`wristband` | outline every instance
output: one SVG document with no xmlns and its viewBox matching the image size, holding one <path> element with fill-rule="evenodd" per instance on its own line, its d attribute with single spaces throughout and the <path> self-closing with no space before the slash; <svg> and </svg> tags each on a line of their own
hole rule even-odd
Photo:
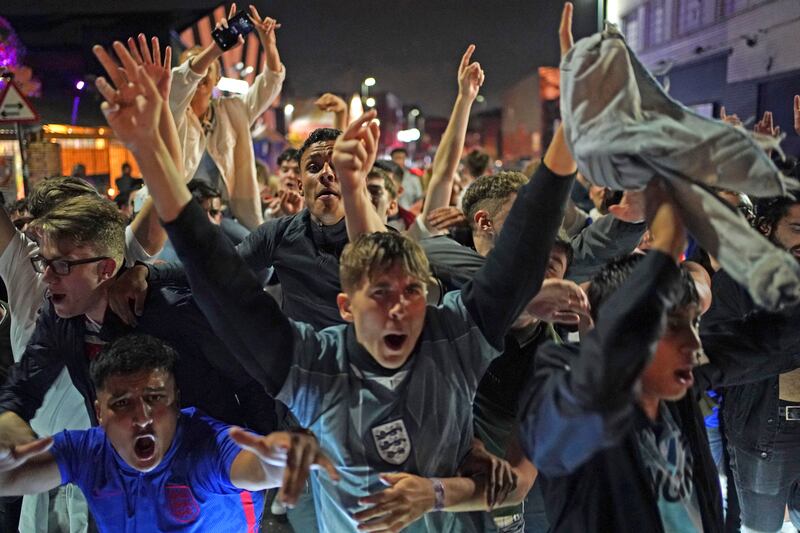
<svg viewBox="0 0 800 533">
<path fill-rule="evenodd" d="M 433 511 L 442 511 L 445 506 L 445 490 L 444 485 L 441 479 L 435 478 L 431 478 L 430 480 L 433 486 L 435 499 L 433 509 Z"/>
</svg>

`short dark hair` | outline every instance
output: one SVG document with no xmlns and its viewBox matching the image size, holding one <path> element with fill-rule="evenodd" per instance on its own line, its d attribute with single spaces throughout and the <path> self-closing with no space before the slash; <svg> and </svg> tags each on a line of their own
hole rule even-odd
<svg viewBox="0 0 800 533">
<path fill-rule="evenodd" d="M 553 246 L 553 250 L 561 250 L 565 254 L 566 260 L 566 267 L 568 270 L 574 259 L 574 250 L 565 231 L 561 228 L 554 242 Z"/>
<path fill-rule="evenodd" d="M 299 162 L 300 156 L 299 158 L 300 151 L 296 149 L 292 148 L 287 148 L 278 156 L 276 162 L 279 167 L 283 162 L 293 160 Z"/>
<path fill-rule="evenodd" d="M 125 168 L 130 169 L 128 170 L 132 169 L 132 168 L 130 164 L 131 163 L 126 162 L 122 163 L 121 168 L 124 171 Z"/>
<path fill-rule="evenodd" d="M 94 186 L 84 179 L 71 176 L 66 176 L 62 177 L 55 177 L 43 180 L 35 186 L 29 198 L 29 211 L 32 217 L 39 218 L 51 210 L 55 207 L 68 199 L 80 196 L 87 195 L 98 197 L 100 196 Z"/>
<path fill-rule="evenodd" d="M 403 168 L 392 160 L 376 160 L 373 166 L 388 172 L 393 175 L 394 178 L 397 183 L 402 183 L 405 172 Z"/>
<path fill-rule="evenodd" d="M 367 174 L 367 180 L 374 179 L 380 179 L 384 182 L 384 187 L 389 194 L 391 200 L 397 200 L 398 193 L 397 185 L 389 172 L 380 168 L 374 166 Z"/>
<path fill-rule="evenodd" d="M 591 308 L 592 317 L 596 322 L 599 308 L 609 299 L 611 295 L 619 289 L 645 257 L 645 255 L 636 253 L 616 259 L 610 262 L 598 273 L 592 279 L 588 289 L 587 294 Z M 689 272 L 685 267 L 681 266 L 681 275 L 675 288 L 677 295 L 672 306 L 667 312 L 671 312 L 676 309 L 699 303 L 699 296 L 694 282 Z"/>
<path fill-rule="evenodd" d="M 108 378 L 113 375 L 125 375 L 147 370 L 163 369 L 174 376 L 178 355 L 174 349 L 162 340 L 146 334 L 130 334 L 117 339 L 105 347 L 94 361 L 90 365 L 90 374 L 92 382 L 97 390 L 103 389 Z"/>
<path fill-rule="evenodd" d="M 473 181 L 465 191 L 462 201 L 462 209 L 466 216 L 470 226 L 474 228 L 474 215 L 480 210 L 485 210 L 493 216 L 512 194 L 516 193 L 529 180 L 524 174 L 514 171 L 504 171 L 494 175 L 485 175 Z"/>
<path fill-rule="evenodd" d="M 467 155 L 465 164 L 471 175 L 475 177 L 484 175 L 489 165 L 490 158 L 488 154 L 479 150 L 474 150 Z"/>
<path fill-rule="evenodd" d="M 204 181 L 193 179 L 186 185 L 195 200 L 201 202 L 206 199 L 215 198 L 221 198 L 222 195 L 219 189 Z"/>
<path fill-rule="evenodd" d="M 407 156 L 408 154 L 408 152 L 405 148 L 401 147 L 396 147 L 390 151 L 390 155 L 393 156 L 394 154 L 402 152 L 403 154 Z"/>
<path fill-rule="evenodd" d="M 318 128 L 312 132 L 304 142 L 300 149 L 298 150 L 297 157 L 298 162 L 301 160 L 304 153 L 311 145 L 321 142 L 335 141 L 342 132 L 340 130 L 332 128 Z"/>
<path fill-rule="evenodd" d="M 790 208 L 800 202 L 800 190 L 792 190 L 788 192 L 795 197 L 779 197 L 763 198 L 757 199 L 754 205 L 755 217 L 755 227 L 761 232 L 769 238 L 771 238 L 777 224 L 787 215 Z"/>
</svg>

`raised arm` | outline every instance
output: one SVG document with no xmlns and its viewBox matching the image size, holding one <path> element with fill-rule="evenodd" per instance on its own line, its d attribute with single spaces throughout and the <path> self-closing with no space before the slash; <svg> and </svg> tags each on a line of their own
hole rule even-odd
<svg viewBox="0 0 800 533">
<path fill-rule="evenodd" d="M 274 19 L 267 17 L 261 18 L 255 6 L 249 6 L 250 17 L 253 22 L 265 55 L 266 69 L 259 74 L 252 85 L 242 97 L 247 105 L 250 122 L 254 122 L 269 106 L 273 102 L 280 92 L 285 75 L 285 70 L 281 62 L 276 39 L 276 31 L 281 25 Z M 235 3 L 233 9 L 235 13 Z"/>
<path fill-rule="evenodd" d="M 427 220 L 433 210 L 449 205 L 454 178 L 462 152 L 465 140 L 471 107 L 484 81 L 484 74 L 479 63 L 470 61 L 475 49 L 475 45 L 469 45 L 462 57 L 458 71 L 458 92 L 449 121 L 436 152 L 433 162 L 431 179 L 428 186 L 421 216 L 421 221 L 429 232 L 433 233 L 437 231 Z"/>
<path fill-rule="evenodd" d="M 577 167 L 564 141 L 563 127 L 559 127 L 534 177 L 520 189 L 494 248 L 487 257 L 485 264 L 462 290 L 464 304 L 488 341 L 499 350 L 503 345 L 503 339 L 508 329 L 526 305 L 540 289 L 548 265 L 550 252 L 562 220 L 567 199 Z"/>
<path fill-rule="evenodd" d="M 262 384 L 271 395 L 277 394 L 288 374 L 291 359 L 285 355 L 292 353 L 294 330 L 273 299 L 262 291 L 258 281 L 230 243 L 192 198 L 158 132 L 158 122 L 163 101 L 154 84 L 135 63 L 126 49 L 115 44 L 115 50 L 126 72 L 128 83 L 111 94 L 101 107 L 107 120 L 117 135 L 133 153 L 142 170 L 159 216 L 166 224 L 170 238 L 183 262 L 191 286 L 198 304 L 219 335 L 252 377 Z M 270 339 L 268 351 L 264 342 L 265 337 Z"/>
<path fill-rule="evenodd" d="M 575 358 L 558 358 L 558 354 L 567 351 L 574 352 L 575 348 L 549 345 L 537 353 L 538 368 L 521 407 L 522 430 L 521 438 L 528 456 L 540 471 L 548 475 L 564 475 L 578 468 L 600 449 L 615 444 L 628 427 L 635 400 L 634 387 L 643 369 L 652 356 L 664 325 L 666 312 L 673 301 L 675 289 L 680 279 L 678 264 L 685 240 L 685 233 L 676 210 L 665 197 L 656 195 L 653 203 L 656 214 L 651 225 L 655 238 L 654 249 L 634 270 L 629 277 L 599 309 L 597 327 L 585 337 Z"/>
<path fill-rule="evenodd" d="M 54 456 L 47 451 L 53 445 L 52 437 L 48 437 L 9 448 L 0 447 L 0 497 L 9 496 L 15 496 L 45 492 L 61 485 L 61 475 Z"/>
<path fill-rule="evenodd" d="M 334 113 L 334 128 L 343 131 L 347 128 L 349 121 L 347 103 L 340 97 L 332 93 L 325 93 L 315 101 L 315 104 L 320 110 Z"/>
<path fill-rule="evenodd" d="M 337 139 L 334 145 L 332 159 L 340 185 L 348 235 L 351 242 L 364 233 L 385 231 L 385 226 L 373 205 L 366 184 L 366 176 L 376 159 L 379 136 L 379 127 L 374 120 L 377 114 L 375 110 L 370 110 L 353 122 Z"/>
</svg>

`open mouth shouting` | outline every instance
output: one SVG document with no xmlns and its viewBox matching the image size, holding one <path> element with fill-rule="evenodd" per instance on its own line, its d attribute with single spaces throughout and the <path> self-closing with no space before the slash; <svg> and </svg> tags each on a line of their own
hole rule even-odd
<svg viewBox="0 0 800 533">
<path fill-rule="evenodd" d="M 154 435 L 149 433 L 136 436 L 134 442 L 134 453 L 138 461 L 145 463 L 154 459 L 156 452 L 156 440 Z"/>
<path fill-rule="evenodd" d="M 398 334 L 394 333 L 392 334 L 388 334 L 383 337 L 383 340 L 386 346 L 390 351 L 395 352 L 400 351 L 404 345 L 408 336 L 404 334 Z"/>
<path fill-rule="evenodd" d="M 688 366 L 683 368 L 677 369 L 674 373 L 675 378 L 678 383 L 682 386 L 687 387 L 691 387 L 694 382 L 692 367 Z"/>
</svg>

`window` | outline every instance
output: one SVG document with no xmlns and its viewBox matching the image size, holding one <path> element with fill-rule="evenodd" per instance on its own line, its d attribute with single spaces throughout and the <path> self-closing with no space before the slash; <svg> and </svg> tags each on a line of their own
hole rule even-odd
<svg viewBox="0 0 800 533">
<path fill-rule="evenodd" d="M 661 44 L 665 42 L 667 38 L 666 11 L 665 0 L 653 0 L 647 5 L 646 18 L 646 25 L 645 38 L 647 46 L 653 46 Z"/>
<path fill-rule="evenodd" d="M 639 51 L 642 48 L 640 34 L 641 36 L 641 30 L 639 20 L 638 8 L 623 18 L 623 32 L 627 42 L 631 49 L 635 51 Z"/>
<path fill-rule="evenodd" d="M 700 28 L 703 24 L 703 10 L 704 4 L 703 0 L 678 0 L 678 34 L 684 34 Z"/>
</svg>

